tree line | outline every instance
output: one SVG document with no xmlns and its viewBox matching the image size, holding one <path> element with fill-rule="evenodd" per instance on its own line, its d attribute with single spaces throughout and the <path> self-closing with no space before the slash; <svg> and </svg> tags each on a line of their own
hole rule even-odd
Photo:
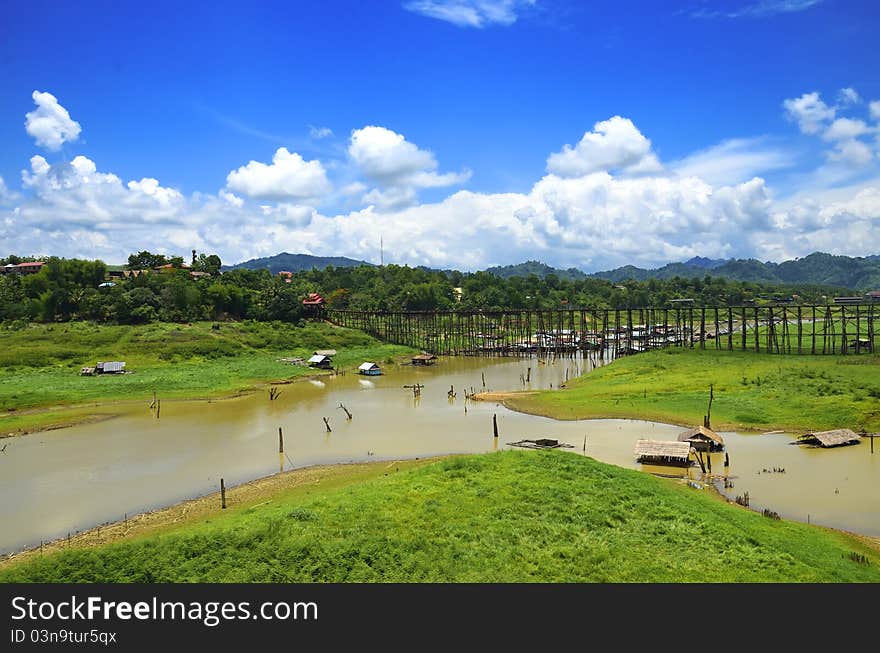
<svg viewBox="0 0 880 653">
<path fill-rule="evenodd" d="M 772 302 L 827 303 L 835 296 L 853 294 L 851 290 L 832 286 L 775 284 L 733 281 L 718 277 L 655 279 L 615 283 L 595 278 L 561 279 L 551 273 L 543 278 L 533 274 L 505 279 L 488 272 L 439 271 L 395 265 L 323 268 L 293 273 L 286 278 L 264 270 L 233 269 L 221 272 L 222 262 L 218 256 L 192 253 L 191 263 L 186 264 L 181 256 L 168 257 L 144 251 L 130 255 L 125 271 L 149 271 L 123 277 L 102 261 L 48 257 L 38 274 L 19 274 L 11 271 L 0 275 L 0 321 L 7 323 L 48 322 L 78 320 L 124 324 L 135 324 L 155 321 L 182 322 L 223 319 L 298 322 L 308 315 L 301 301 L 310 293 L 322 294 L 328 308 L 377 311 L 488 310 L 582 308 L 635 308 L 667 305 L 673 299 L 692 299 L 695 305 L 735 305 Z M 0 266 L 35 260 L 13 255 L 0 260 Z"/>
</svg>

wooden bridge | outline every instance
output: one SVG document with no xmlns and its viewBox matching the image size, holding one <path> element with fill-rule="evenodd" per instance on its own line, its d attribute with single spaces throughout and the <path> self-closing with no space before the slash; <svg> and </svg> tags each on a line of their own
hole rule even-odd
<svg viewBox="0 0 880 653">
<path fill-rule="evenodd" d="M 598 356 L 616 357 L 669 346 L 723 349 L 785 354 L 844 355 L 874 352 L 880 343 L 875 326 L 880 314 L 880 303 L 841 305 L 795 305 L 700 307 L 690 306 L 627 309 L 493 310 L 429 312 L 376 312 L 327 309 L 325 317 L 335 324 L 362 330 L 384 341 L 405 345 L 440 355 L 525 356 L 590 352 Z"/>
</svg>

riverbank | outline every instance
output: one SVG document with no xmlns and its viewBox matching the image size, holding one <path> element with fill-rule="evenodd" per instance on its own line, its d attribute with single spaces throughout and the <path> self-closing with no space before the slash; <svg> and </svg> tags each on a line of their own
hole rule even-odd
<svg viewBox="0 0 880 653">
<path fill-rule="evenodd" d="M 564 420 L 607 418 L 639 419 L 689 426 L 702 424 L 707 411 L 712 386 L 711 423 L 716 430 L 760 431 L 779 430 L 793 431 L 847 428 L 872 432 L 880 431 L 880 356 L 873 354 L 842 356 L 803 356 L 676 348 L 670 348 L 621 358 L 566 383 L 563 388 L 553 390 L 486 394 L 474 398 L 500 402 L 512 410 Z"/>
<path fill-rule="evenodd" d="M 208 522 L 216 517 L 235 515 L 269 503 L 307 497 L 318 492 L 365 481 L 380 476 L 420 466 L 441 459 L 437 457 L 430 459 L 419 458 L 403 460 L 311 466 L 278 473 L 226 488 L 226 509 L 222 507 L 221 491 L 215 492 L 151 511 L 133 515 L 120 521 L 111 522 L 45 543 L 40 546 L 5 556 L 0 561 L 0 570 L 43 556 L 75 548 L 91 548 L 157 535 L 198 522 Z"/>
<path fill-rule="evenodd" d="M 335 468 L 315 468 L 267 479 L 267 497 L 243 494 L 239 500 L 231 489 L 227 500 L 238 502 L 222 512 L 216 494 L 204 498 L 205 513 L 181 504 L 156 527 L 118 541 L 82 549 L 75 538 L 69 548 L 22 557 L 0 569 L 0 582 L 699 582 L 880 582 L 880 552 L 866 539 L 819 527 L 768 518 L 681 483 L 605 464 L 584 456 L 558 451 L 503 452 L 444 459 L 338 466 L 339 477 L 321 477 Z M 294 478 L 292 488 L 271 488 L 272 482 L 285 483 Z"/>
<path fill-rule="evenodd" d="M 284 323 L 219 323 L 172 324 L 161 323 L 133 326 L 107 326 L 73 321 L 65 324 L 31 325 L 19 330 L 0 329 L 0 370 L 5 380 L 0 386 L 0 438 L 109 419 L 118 413 L 117 403 L 129 401 L 151 402 L 154 391 L 161 401 L 180 399 L 219 399 L 253 391 L 263 385 L 287 382 L 321 373 L 304 365 L 292 365 L 281 358 L 308 358 L 316 349 L 336 349 L 333 366 L 351 372 L 363 361 L 392 362 L 413 352 L 409 348 L 383 343 L 362 332 L 313 321 L 300 326 Z M 102 360 L 125 360 L 127 373 L 119 375 L 80 376 L 79 370 Z"/>
</svg>

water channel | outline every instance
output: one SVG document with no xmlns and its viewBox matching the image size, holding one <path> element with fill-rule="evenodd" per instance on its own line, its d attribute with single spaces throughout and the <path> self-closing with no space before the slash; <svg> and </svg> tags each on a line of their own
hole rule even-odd
<svg viewBox="0 0 880 653">
<path fill-rule="evenodd" d="M 119 418 L 13 438 L 0 460 L 0 552 L 9 553 L 101 524 L 218 490 L 221 476 L 229 486 L 280 471 L 317 464 L 422 457 L 451 453 L 479 453 L 511 448 L 508 443 L 524 439 L 551 438 L 575 445 L 565 451 L 582 456 L 585 437 L 587 456 L 628 468 L 700 479 L 700 468 L 646 467 L 636 462 L 632 451 L 637 438 L 675 440 L 684 427 L 636 420 L 560 421 L 512 412 L 495 403 L 464 400 L 465 389 L 500 391 L 558 387 L 568 377 L 589 368 L 589 361 L 560 358 L 542 363 L 533 358 L 442 358 L 434 366 L 386 365 L 382 376 L 364 377 L 352 372 L 282 385 L 280 397 L 271 402 L 265 390 L 233 399 L 206 401 L 162 401 L 160 419 L 148 407 L 151 398 L 119 405 Z M 828 450 L 791 445 L 792 434 L 750 434 L 721 431 L 731 463 L 727 473 L 734 487 L 725 491 L 731 497 L 749 491 L 752 509 L 770 509 L 785 517 L 880 537 L 880 450 L 872 456 L 868 443 Z M 724 453 L 713 454 L 712 471 L 723 474 Z M 284 433 L 285 455 L 278 456 L 278 427 Z M 500 438 L 492 438 L 492 415 L 497 415 Z M 423 384 L 419 398 L 406 385 Z M 340 403 L 352 413 L 349 420 Z M 529 383 L 522 383 L 529 367 Z M 447 397 L 451 386 L 457 397 Z M 328 417 L 329 433 L 322 418 Z"/>
</svg>

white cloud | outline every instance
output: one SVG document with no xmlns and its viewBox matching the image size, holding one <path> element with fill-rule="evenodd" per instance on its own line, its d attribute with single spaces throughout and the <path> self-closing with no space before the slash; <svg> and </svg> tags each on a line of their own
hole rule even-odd
<svg viewBox="0 0 880 653">
<path fill-rule="evenodd" d="M 8 203 L 15 201 L 18 197 L 18 195 L 9 190 L 2 176 L 0 176 L 0 207 Z"/>
<path fill-rule="evenodd" d="M 50 93 L 35 90 L 31 96 L 38 108 L 26 114 L 25 128 L 28 134 L 33 137 L 38 145 L 55 152 L 60 149 L 63 143 L 75 141 L 81 132 L 79 123 L 71 119 L 67 110 L 59 104 L 55 96 Z"/>
<path fill-rule="evenodd" d="M 780 14 L 799 12 L 821 3 L 824 0 L 760 0 L 745 5 L 738 9 L 730 10 L 720 10 L 700 9 L 692 12 L 691 16 L 699 18 L 715 18 L 719 17 L 734 18 L 746 17 L 755 18 L 761 18 L 774 16 Z"/>
<path fill-rule="evenodd" d="M 838 93 L 838 103 L 842 105 L 857 104 L 861 102 L 861 98 L 856 90 L 850 87 L 841 89 Z"/>
<path fill-rule="evenodd" d="M 880 121 L 880 101 L 873 101 L 869 103 L 870 116 L 875 120 Z"/>
<path fill-rule="evenodd" d="M 851 167 L 861 167 L 871 162 L 874 155 L 870 148 L 862 142 L 854 139 L 848 139 L 837 143 L 835 148 L 827 153 L 828 158 L 833 161 L 837 161 Z"/>
<path fill-rule="evenodd" d="M 443 187 L 461 183 L 470 178 L 470 172 L 466 170 L 459 173 L 436 173 L 438 165 L 434 153 L 422 149 L 410 142 L 401 134 L 380 126 L 367 126 L 352 131 L 348 152 L 350 158 L 363 175 L 380 186 L 365 194 L 361 200 L 366 204 L 373 204 L 380 208 L 394 208 L 413 203 L 417 198 L 417 190 L 424 188 Z"/>
<path fill-rule="evenodd" d="M 599 171 L 612 171 L 619 170 L 634 173 L 649 173 L 661 171 L 662 167 L 656 157 L 651 151 L 651 143 L 635 126 L 629 119 L 615 116 L 607 120 L 596 123 L 591 132 L 586 132 L 580 141 L 573 147 L 566 144 L 561 151 L 550 155 L 547 160 L 547 170 L 563 177 L 581 176 Z"/>
<path fill-rule="evenodd" d="M 766 139 L 758 138 L 749 139 L 729 139 L 709 148 L 694 153 L 677 162 L 670 164 L 670 168 L 680 176 L 694 176 L 714 185 L 722 185 L 742 182 L 762 173 L 794 166 L 794 157 L 789 151 L 769 144 Z"/>
<path fill-rule="evenodd" d="M 838 141 L 852 139 L 867 133 L 870 131 L 869 127 L 861 120 L 845 118 L 837 118 L 825 131 L 822 136 L 823 139 L 829 141 Z"/>
<path fill-rule="evenodd" d="M 308 199 L 318 198 L 331 190 L 331 186 L 326 176 L 326 171 L 319 160 L 306 161 L 296 152 L 292 153 L 282 146 L 274 153 L 272 165 L 252 160 L 248 164 L 230 172 L 227 176 L 227 187 L 231 190 L 252 198 L 273 200 Z"/>
<path fill-rule="evenodd" d="M 318 127 L 310 125 L 309 128 L 309 134 L 312 139 L 318 140 L 326 138 L 333 136 L 333 132 L 330 128 L 326 127 Z"/>
<path fill-rule="evenodd" d="M 491 25 L 500 25 L 507 26 L 513 24 L 518 18 L 518 12 L 521 8 L 534 5 L 536 0 L 413 0 L 402 4 L 405 9 L 428 17 L 448 22 L 460 27 L 468 27 L 481 28 Z"/>
<path fill-rule="evenodd" d="M 244 200 L 232 193 L 225 191 L 219 191 L 218 196 L 233 206 L 239 208 L 243 206 Z"/>
<path fill-rule="evenodd" d="M 818 92 L 804 93 L 800 98 L 786 99 L 783 103 L 788 118 L 797 122 L 801 132 L 808 134 L 815 134 L 823 128 L 825 123 L 834 119 L 836 113 L 836 109 L 827 105 L 822 101 Z"/>
<path fill-rule="evenodd" d="M 877 252 L 880 221 L 880 178 L 863 182 L 861 186 L 776 200 L 758 171 L 785 166 L 788 156 L 765 139 L 729 140 L 670 165 L 670 173 L 632 175 L 631 169 L 654 156 L 649 146 L 610 147 L 641 142 L 638 137 L 615 141 L 609 129 L 590 132 L 598 137 L 609 169 L 574 175 L 547 174 L 522 193 L 455 192 L 441 201 L 417 205 L 417 191 L 431 183 L 446 184 L 433 155 L 388 130 L 359 142 L 359 158 L 377 183 L 374 188 L 349 178 L 339 191 L 350 196 L 367 196 L 371 205 L 364 209 L 323 214 L 297 198 L 248 200 L 226 187 L 213 194 L 184 195 L 151 177 L 125 182 L 85 157 L 54 164 L 36 155 L 22 175 L 23 199 L 0 211 L 0 239 L 11 253 L 39 252 L 123 262 L 130 253 L 144 249 L 169 254 L 186 254 L 192 249 L 217 253 L 227 263 L 288 251 L 325 255 L 336 254 L 378 262 L 378 236 L 383 236 L 386 261 L 470 270 L 536 258 L 561 267 L 575 266 L 594 271 L 630 263 L 647 267 L 694 256 L 775 258 L 801 256 L 817 249 L 859 255 Z"/>
</svg>

